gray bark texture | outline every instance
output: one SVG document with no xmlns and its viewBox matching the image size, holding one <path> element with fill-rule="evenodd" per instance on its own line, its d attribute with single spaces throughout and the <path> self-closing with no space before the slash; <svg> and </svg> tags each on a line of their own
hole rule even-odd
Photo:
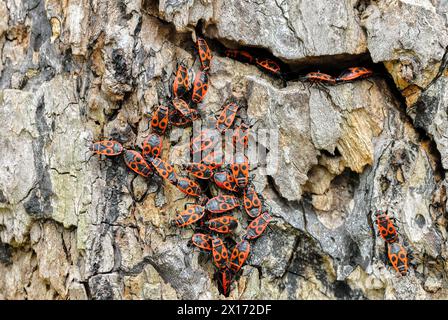
<svg viewBox="0 0 448 320">
<path fill-rule="evenodd" d="M 252 253 L 228 299 L 448 299 L 446 190 L 448 163 L 448 89 L 447 49 L 448 45 L 448 4 L 440 0 L 127 0 L 0 0 L 0 299 L 223 299 L 213 278 L 214 267 L 202 254 L 186 245 L 193 230 L 180 230 L 169 225 L 176 212 L 189 201 L 173 186 L 159 178 L 145 179 L 128 171 L 121 158 L 102 160 L 88 153 L 89 142 L 106 136 L 122 141 L 127 149 L 141 143 L 148 133 L 148 113 L 152 113 L 171 82 L 178 60 L 196 68 L 199 63 L 193 48 L 192 33 L 199 24 L 213 51 L 209 91 L 202 105 L 210 114 L 218 111 L 228 97 L 235 96 L 247 102 L 246 114 L 261 127 L 279 132 L 278 173 L 265 175 L 253 170 L 255 186 L 271 208 L 275 222 L 253 246 Z M 285 84 L 252 65 L 229 59 L 217 50 L 218 44 L 233 48 L 252 47 L 273 55 L 292 69 L 303 70 L 319 66 L 360 65 L 367 59 L 382 66 L 385 73 L 363 80 L 329 87 L 307 86 L 293 79 Z M 408 276 L 400 276 L 386 262 L 385 242 L 378 236 L 372 212 L 386 209 L 396 217 L 400 235 L 413 251 L 414 261 Z M 164 139 L 164 154 L 175 160 L 187 147 L 192 128 L 175 128 Z M 238 235 L 247 222 L 242 214 Z"/>
</svg>

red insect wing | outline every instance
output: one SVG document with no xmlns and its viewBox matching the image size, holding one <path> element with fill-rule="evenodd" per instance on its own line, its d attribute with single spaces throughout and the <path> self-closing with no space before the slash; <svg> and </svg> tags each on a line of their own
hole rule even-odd
<svg viewBox="0 0 448 320">
<path fill-rule="evenodd" d="M 260 68 L 276 75 L 280 75 L 281 74 L 281 70 L 279 65 L 274 61 L 266 58 L 262 59 L 257 58 L 256 61 L 256 63 Z"/>
<path fill-rule="evenodd" d="M 212 54 L 205 39 L 198 37 L 197 40 L 197 45 L 199 57 L 199 59 L 201 63 L 201 69 L 205 71 L 209 69 L 210 67 L 211 62 L 212 58 Z"/>
<path fill-rule="evenodd" d="M 152 170 L 148 163 L 146 162 L 141 154 L 136 151 L 132 150 L 125 150 L 124 156 L 124 160 L 127 166 L 136 173 L 145 177 L 148 177 L 152 172 Z"/>
<path fill-rule="evenodd" d="M 162 149 L 162 137 L 156 133 L 152 133 L 143 141 L 142 146 L 143 151 L 142 152 L 143 157 L 147 158 L 160 157 Z"/>
<path fill-rule="evenodd" d="M 252 221 L 247 228 L 245 238 L 249 240 L 259 238 L 257 237 L 261 236 L 264 231 L 268 225 L 272 218 L 267 212 L 264 212 L 264 213 Z"/>
<path fill-rule="evenodd" d="M 183 127 L 188 125 L 192 123 L 192 120 L 189 119 L 183 116 L 179 111 L 175 110 L 169 114 L 169 120 L 171 124 L 177 127 Z"/>
<path fill-rule="evenodd" d="M 206 130 L 202 130 L 199 134 L 193 136 L 190 146 L 193 154 L 200 152 L 202 152 L 202 154 L 207 154 L 215 148 L 219 142 L 221 138 L 221 137 L 215 130 L 211 130 L 205 129 Z"/>
<path fill-rule="evenodd" d="M 339 81 L 352 81 L 358 79 L 366 78 L 372 75 L 373 75 L 373 71 L 364 67 L 351 67 L 353 68 L 349 68 L 341 73 L 337 79 Z"/>
<path fill-rule="evenodd" d="M 196 222 L 201 219 L 204 215 L 205 211 L 203 207 L 198 205 L 193 205 L 191 206 L 190 206 L 185 210 L 181 212 L 176 215 L 175 222 L 178 227 L 184 227 L 192 224 Z"/>
<path fill-rule="evenodd" d="M 220 270 L 218 270 L 215 274 L 215 278 L 217 278 L 218 288 L 220 293 L 226 297 L 228 297 L 230 293 L 231 284 L 233 279 L 233 275 L 230 269 L 228 268 L 224 268 Z"/>
<path fill-rule="evenodd" d="M 239 108 L 238 104 L 233 103 L 229 103 L 229 104 L 225 106 L 219 116 L 217 121 L 216 122 L 216 129 L 221 133 L 225 132 L 225 131 L 231 127 L 234 121 Z"/>
<path fill-rule="evenodd" d="M 318 72 L 309 72 L 305 77 L 309 82 L 316 83 L 327 83 L 334 84 L 336 83 L 336 79 L 330 75 L 324 73 Z"/>
<path fill-rule="evenodd" d="M 393 242 L 395 243 L 388 244 L 388 257 L 394 269 L 403 276 L 406 276 L 408 271 L 408 257 L 406 249 L 400 244 L 397 242 Z"/>
<path fill-rule="evenodd" d="M 210 236 L 206 234 L 197 233 L 192 235 L 192 244 L 199 248 L 206 251 L 212 251 L 211 238 Z"/>
<path fill-rule="evenodd" d="M 244 191 L 243 198 L 243 204 L 246 212 L 251 218 L 255 218 L 259 216 L 261 213 L 262 208 L 262 204 L 260 199 L 254 188 L 250 186 Z"/>
<path fill-rule="evenodd" d="M 215 169 L 220 167 L 224 164 L 223 161 L 223 156 L 222 151 L 215 151 L 208 154 L 204 157 L 202 158 L 202 162 L 214 170 Z"/>
<path fill-rule="evenodd" d="M 190 163 L 184 165 L 184 169 L 185 169 L 189 172 L 196 177 L 200 179 L 210 179 L 213 175 L 213 170 L 208 166 L 204 164 L 200 163 Z"/>
<path fill-rule="evenodd" d="M 119 142 L 112 140 L 107 140 L 103 141 L 99 141 L 95 142 L 91 145 L 89 149 L 96 154 L 110 156 L 115 156 L 120 154 L 123 152 L 123 148 L 121 144 Z"/>
<path fill-rule="evenodd" d="M 383 212 L 379 211 L 376 214 L 376 221 L 380 236 L 386 241 L 386 242 L 391 243 L 398 241 L 398 233 L 394 224 L 392 220 L 389 216 L 387 212 Z"/>
<path fill-rule="evenodd" d="M 231 272 L 228 268 L 224 268 L 223 270 L 219 270 L 218 273 L 218 288 L 221 294 L 222 294 L 226 297 L 228 297 L 230 293 L 231 281 L 232 283 L 233 276 Z"/>
<path fill-rule="evenodd" d="M 187 103 L 183 100 L 179 98 L 176 98 L 172 100 L 173 106 L 184 116 L 188 115 L 189 113 L 189 109 L 190 109 Z"/>
<path fill-rule="evenodd" d="M 246 240 L 242 240 L 241 242 L 237 243 L 233 250 L 232 251 L 230 258 L 230 267 L 234 273 L 239 271 L 247 259 L 250 253 L 250 243 Z"/>
<path fill-rule="evenodd" d="M 208 90 L 208 85 L 209 79 L 208 75 L 209 74 L 204 71 L 199 71 L 196 75 L 194 80 L 193 87 L 192 101 L 195 103 L 200 103 L 204 98 Z"/>
<path fill-rule="evenodd" d="M 215 266 L 219 269 L 223 269 L 227 267 L 228 266 L 228 262 L 229 256 L 228 251 L 223 242 L 220 238 L 216 237 L 212 239 L 212 251 L 213 259 Z"/>
<path fill-rule="evenodd" d="M 233 176 L 226 171 L 228 170 L 221 170 L 223 171 L 219 171 L 214 174 L 214 181 L 216 185 L 220 188 L 231 191 L 236 192 L 238 191 L 238 187 Z"/>
<path fill-rule="evenodd" d="M 168 124 L 168 117 L 169 111 L 168 107 L 161 105 L 160 105 L 156 111 L 154 113 L 150 122 L 151 128 L 156 132 L 162 136 L 165 132 L 167 128 Z"/>
<path fill-rule="evenodd" d="M 224 216 L 212 219 L 211 219 L 205 223 L 209 228 L 211 230 L 219 233 L 223 233 L 226 234 L 232 232 L 232 230 L 236 228 L 238 220 L 235 218 L 231 216 Z"/>
<path fill-rule="evenodd" d="M 227 49 L 225 53 L 226 56 L 233 59 L 246 63 L 250 63 L 250 64 L 254 63 L 255 59 L 253 57 L 250 53 L 246 51 L 242 51 L 234 49 Z"/>
<path fill-rule="evenodd" d="M 248 144 L 248 138 L 249 140 L 248 133 L 248 129 L 246 125 L 241 125 L 234 130 L 233 138 L 233 142 L 234 144 L 237 149 L 243 149 L 247 148 Z"/>
<path fill-rule="evenodd" d="M 177 184 L 177 180 L 178 180 L 177 176 L 172 165 L 166 162 L 159 158 L 152 158 L 151 161 L 152 164 L 160 176 L 168 181 L 173 184 Z"/>
<path fill-rule="evenodd" d="M 244 188 L 247 184 L 249 180 L 249 166 L 248 159 L 244 156 L 238 155 L 235 157 L 235 161 L 231 166 L 231 170 L 234 178 L 237 184 L 240 188 Z"/>
<path fill-rule="evenodd" d="M 189 77 L 188 69 L 182 64 L 179 64 L 178 67 L 175 78 L 173 82 L 173 93 L 175 97 L 180 97 L 182 96 L 190 90 L 191 85 Z"/>
<path fill-rule="evenodd" d="M 200 196 L 202 191 L 201 190 L 199 185 L 194 181 L 184 177 L 179 177 L 176 186 L 181 192 L 191 196 L 198 197 Z"/>
<path fill-rule="evenodd" d="M 179 111 L 182 116 L 190 120 L 195 120 L 199 118 L 199 114 L 197 110 L 193 109 L 191 109 L 185 101 L 181 99 L 177 98 L 176 98 L 172 100 L 173 106 L 177 109 L 175 110 Z"/>
<path fill-rule="evenodd" d="M 210 199 L 206 204 L 206 210 L 207 210 L 212 213 L 220 213 L 228 211 L 237 208 L 239 205 L 238 199 L 234 196 L 226 195 L 221 195 Z"/>
</svg>

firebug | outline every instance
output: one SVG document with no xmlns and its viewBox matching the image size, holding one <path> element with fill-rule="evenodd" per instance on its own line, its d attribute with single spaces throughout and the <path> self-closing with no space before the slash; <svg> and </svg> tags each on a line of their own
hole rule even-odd
<svg viewBox="0 0 448 320">
<path fill-rule="evenodd" d="M 192 224 L 196 222 L 201 219 L 204 215 L 205 213 L 205 208 L 199 205 L 192 205 L 188 207 L 183 211 L 177 214 L 174 220 L 174 224 L 178 227 L 184 227 Z"/>
<path fill-rule="evenodd" d="M 95 142 L 91 145 L 89 149 L 96 154 L 110 156 L 115 156 L 121 154 L 123 151 L 123 147 L 119 142 L 112 140 L 102 140 L 104 141 L 99 141 Z"/>
<path fill-rule="evenodd" d="M 388 257 L 390 262 L 395 270 L 403 276 L 406 276 L 408 271 L 409 266 L 408 265 L 408 256 L 407 251 L 402 245 L 397 242 L 392 242 L 394 243 L 389 243 L 387 244 L 388 250 Z"/>
<path fill-rule="evenodd" d="M 229 195 L 220 195 L 213 198 L 209 199 L 205 206 L 206 210 L 207 210 L 212 213 L 222 213 L 236 208 L 240 205 L 237 197 Z"/>
<path fill-rule="evenodd" d="M 182 192 L 190 196 L 197 197 L 201 196 L 202 191 L 199 185 L 194 181 L 188 178 L 184 177 L 179 177 L 177 181 L 176 187 Z"/>
<path fill-rule="evenodd" d="M 378 227 L 379 234 L 386 242 L 391 243 L 396 242 L 398 239 L 398 234 L 397 229 L 394 224 L 393 220 L 394 219 L 389 216 L 387 211 L 385 212 L 381 211 L 377 211 L 375 214 L 377 227 Z"/>
<path fill-rule="evenodd" d="M 238 220 L 234 217 L 230 216 L 220 216 L 222 217 L 214 218 L 209 220 L 204 224 L 211 230 L 215 232 L 226 234 L 231 233 L 233 229 L 235 229 L 236 228 L 238 224 Z"/>
<path fill-rule="evenodd" d="M 351 67 L 353 68 L 349 68 L 341 73 L 336 79 L 337 82 L 343 82 L 352 81 L 357 79 L 361 79 L 369 77 L 373 75 L 373 71 L 370 69 L 363 67 Z"/>
<path fill-rule="evenodd" d="M 168 181 L 173 184 L 176 185 L 178 181 L 177 175 L 174 170 L 174 168 L 171 164 L 167 163 L 166 162 L 159 158 L 152 158 L 151 161 L 152 164 L 160 176 Z"/>
<path fill-rule="evenodd" d="M 237 104 L 232 102 L 232 103 L 227 104 L 223 109 L 218 118 L 216 124 L 216 129 L 221 133 L 225 132 L 225 131 L 231 127 L 234 121 L 239 108 Z"/>
<path fill-rule="evenodd" d="M 212 251 L 213 259 L 215 266 L 219 269 L 223 269 L 227 267 L 228 267 L 228 262 L 229 256 L 228 251 L 223 241 L 219 237 L 216 237 L 212 238 Z"/>
<path fill-rule="evenodd" d="M 238 272 L 241 268 L 249 256 L 251 247 L 249 242 L 247 240 L 243 240 L 238 243 L 237 243 L 232 251 L 230 258 L 230 267 L 233 272 Z"/>
<path fill-rule="evenodd" d="M 209 77 L 207 72 L 202 70 L 201 70 L 196 73 L 196 75 L 193 84 L 193 91 L 191 100 L 195 103 L 201 103 L 204 98 L 208 90 Z"/>
<path fill-rule="evenodd" d="M 199 59 L 201 63 L 201 69 L 204 71 L 209 70 L 212 58 L 212 54 L 210 48 L 204 38 L 198 37 L 196 43 L 199 56 Z"/>
<path fill-rule="evenodd" d="M 261 236 L 268 225 L 272 218 L 268 212 L 263 212 L 263 213 L 252 221 L 249 225 L 246 230 L 245 239 L 248 240 L 252 240 L 257 238 Z"/>
<path fill-rule="evenodd" d="M 142 144 L 142 154 L 145 159 L 153 158 L 156 157 L 160 157 L 162 149 L 162 137 L 156 133 L 152 133 L 146 137 Z"/>
<path fill-rule="evenodd" d="M 124 153 L 124 160 L 127 166 L 136 173 L 145 177 L 148 177 L 152 172 L 152 170 L 148 163 L 147 163 L 142 155 L 136 151 L 132 150 L 126 150 L 125 148 Z"/>
</svg>

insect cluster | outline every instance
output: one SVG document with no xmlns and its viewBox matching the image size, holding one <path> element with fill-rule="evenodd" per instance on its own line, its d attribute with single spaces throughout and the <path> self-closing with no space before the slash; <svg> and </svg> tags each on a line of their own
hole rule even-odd
<svg viewBox="0 0 448 320">
<path fill-rule="evenodd" d="M 201 117 L 196 105 L 204 99 L 208 89 L 209 73 L 212 54 L 205 40 L 198 36 L 196 45 L 200 66 L 192 81 L 191 72 L 184 63 L 178 63 L 171 89 L 173 98 L 168 103 L 159 105 L 152 115 L 149 124 L 152 132 L 142 142 L 141 151 L 126 149 L 117 141 L 109 140 L 97 141 L 90 146 L 90 150 L 99 155 L 112 156 L 123 154 L 125 165 L 140 176 L 147 177 L 156 174 L 179 189 L 182 193 L 195 198 L 195 203 L 187 206 L 172 219 L 171 225 L 179 228 L 192 227 L 195 232 L 188 244 L 203 252 L 211 254 L 219 290 L 225 296 L 229 295 L 232 282 L 238 277 L 242 267 L 250 255 L 252 242 L 261 236 L 272 219 L 271 215 L 262 198 L 256 191 L 249 176 L 249 160 L 244 154 L 249 142 L 249 125 L 242 120 L 237 124 L 236 119 L 241 106 L 236 102 L 228 102 L 222 109 L 217 118 L 213 129 L 203 129 L 191 139 L 190 149 L 194 162 L 184 164 L 180 167 L 191 176 L 182 175 L 173 165 L 162 159 L 162 138 L 169 126 L 186 127 Z M 222 151 L 219 143 L 223 136 L 229 129 L 233 129 L 232 142 L 237 152 L 229 164 L 224 164 Z M 250 222 L 238 242 L 234 240 L 234 231 L 238 225 L 238 219 L 233 215 L 236 210 L 245 211 Z M 219 191 L 218 195 L 212 196 L 210 189 L 212 181 Z M 259 61 L 264 65 L 269 65 L 266 61 Z"/>
<path fill-rule="evenodd" d="M 387 249 L 387 257 L 389 261 L 392 266 L 397 272 L 403 276 L 407 275 L 409 268 L 409 264 L 412 257 L 411 253 L 407 250 L 403 244 L 400 244 L 398 232 L 398 229 L 395 223 L 395 218 L 389 216 L 388 211 L 377 211 L 375 214 L 376 223 L 378 230 L 378 234 L 385 240 Z"/>
<path fill-rule="evenodd" d="M 149 126 L 152 132 L 143 140 L 140 150 L 132 150 L 123 147 L 119 141 L 105 140 L 94 142 L 89 149 L 97 155 L 114 156 L 122 155 L 126 166 L 136 173 L 144 177 L 158 175 L 186 195 L 195 198 L 195 202 L 187 206 L 172 219 L 171 225 L 178 228 L 193 227 L 194 233 L 188 244 L 207 254 L 211 254 L 219 290 L 223 295 L 229 296 L 231 285 L 240 275 L 242 267 L 250 255 L 253 242 L 264 233 L 272 219 L 271 213 L 262 196 L 257 193 L 249 175 L 250 163 L 244 152 L 248 148 L 250 126 L 242 118 L 236 122 L 241 106 L 239 102 L 231 101 L 225 104 L 217 117 L 213 130 L 204 128 L 191 138 L 190 149 L 193 161 L 180 166 L 184 174 L 162 158 L 162 137 L 170 126 L 185 127 L 190 125 L 201 117 L 198 107 L 207 93 L 209 84 L 209 74 L 212 57 L 211 51 L 205 39 L 197 36 L 196 45 L 200 68 L 194 73 L 182 62 L 178 63 L 171 88 L 171 97 L 169 101 L 161 103 L 150 116 Z M 388 244 L 390 260 L 396 269 L 402 274 L 407 272 L 407 260 L 402 258 L 403 248 L 398 244 L 396 230 L 387 215 L 378 215 L 378 225 L 381 234 Z M 318 72 L 312 72 L 300 78 L 313 83 L 334 84 L 344 81 L 351 81 L 373 75 L 372 71 L 366 68 L 358 67 L 346 70 L 337 78 Z M 283 74 L 278 63 L 270 59 L 254 57 L 248 51 L 226 49 L 225 56 L 247 63 L 254 64 L 266 72 L 281 78 Z M 223 162 L 223 155 L 220 143 L 225 133 L 233 129 L 232 142 L 237 151 L 228 165 Z M 238 211 L 244 211 L 248 222 L 245 232 L 236 241 L 234 232 L 240 220 L 234 214 Z M 212 194 L 211 190 L 213 185 L 218 192 Z M 389 232 L 390 223 L 394 229 Z M 383 236 L 383 228 L 387 232 Z"/>
</svg>

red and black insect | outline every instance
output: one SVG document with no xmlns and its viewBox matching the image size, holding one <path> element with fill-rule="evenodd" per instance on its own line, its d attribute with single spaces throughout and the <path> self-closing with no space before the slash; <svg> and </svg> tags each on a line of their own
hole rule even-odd
<svg viewBox="0 0 448 320">
<path fill-rule="evenodd" d="M 154 113 L 153 113 L 150 125 L 153 130 L 159 134 L 162 135 L 164 134 L 168 126 L 168 124 L 169 108 L 163 105 L 160 105 Z"/>
<path fill-rule="evenodd" d="M 213 175 L 213 169 L 209 166 L 205 164 L 201 163 L 189 163 L 183 165 L 183 169 L 187 170 L 189 172 L 194 176 L 200 179 L 210 179 Z"/>
<path fill-rule="evenodd" d="M 214 151 L 209 153 L 202 158 L 202 162 L 214 170 L 215 169 L 223 166 L 223 155 L 222 151 L 218 150 L 216 150 Z"/>
<path fill-rule="evenodd" d="M 198 37 L 196 43 L 198 51 L 199 57 L 199 59 L 201 63 L 201 69 L 205 71 L 209 70 L 212 58 L 212 54 L 207 43 L 204 38 Z"/>
<path fill-rule="evenodd" d="M 179 110 L 174 109 L 173 110 L 169 112 L 169 121 L 173 126 L 180 127 L 184 127 L 192 123 L 192 120 L 185 117 L 178 111 Z"/>
<path fill-rule="evenodd" d="M 145 159 L 147 159 L 161 156 L 162 146 L 162 137 L 156 133 L 152 133 L 146 137 L 142 144 L 142 154 Z"/>
<path fill-rule="evenodd" d="M 233 279 L 233 275 L 230 269 L 227 267 L 217 271 L 215 274 L 215 279 L 217 279 L 218 287 L 219 292 L 226 297 L 228 297 L 230 293 L 231 285 Z"/>
<path fill-rule="evenodd" d="M 216 122 L 216 126 L 217 130 L 221 133 L 223 133 L 232 126 L 239 108 L 237 104 L 232 102 L 232 103 L 227 104 L 223 109 L 218 118 Z"/>
<path fill-rule="evenodd" d="M 256 58 L 256 65 L 263 70 L 267 71 L 273 74 L 281 77 L 282 73 L 281 74 L 281 69 L 278 63 L 270 59 L 266 58 Z"/>
<path fill-rule="evenodd" d="M 212 249 L 211 241 L 212 239 L 209 235 L 200 233 L 194 233 L 191 239 L 191 244 L 192 244 L 202 250 L 207 251 L 211 251 Z"/>
<path fill-rule="evenodd" d="M 198 183 L 188 178 L 184 177 L 179 177 L 177 181 L 176 186 L 180 191 L 190 196 L 197 197 L 201 195 L 202 191 Z"/>
<path fill-rule="evenodd" d="M 407 251 L 402 245 L 397 242 L 392 242 L 394 243 L 389 243 L 387 244 L 388 248 L 388 257 L 390 262 L 395 270 L 403 276 L 406 276 L 408 272 L 409 267 L 408 262 L 408 255 Z"/>
<path fill-rule="evenodd" d="M 220 233 L 226 234 L 230 233 L 236 228 L 238 224 L 238 220 L 234 217 L 230 216 L 220 216 L 222 217 L 214 218 L 209 220 L 204 224 L 211 230 Z"/>
<path fill-rule="evenodd" d="M 249 127 L 245 124 L 244 123 L 234 129 L 233 138 L 233 142 L 236 149 L 236 150 L 245 149 L 247 148 L 249 139 L 248 133 L 249 135 Z"/>
<path fill-rule="evenodd" d="M 243 50 L 231 49 L 227 49 L 225 52 L 226 57 L 227 57 L 246 63 L 254 64 L 255 62 L 255 58 L 248 52 Z"/>
<path fill-rule="evenodd" d="M 120 155 L 123 151 L 124 150 L 122 145 L 118 142 L 113 140 L 102 140 L 104 141 L 99 141 L 95 142 L 89 147 L 90 151 L 94 152 L 96 154 L 100 155 L 113 156 Z"/>
<path fill-rule="evenodd" d="M 250 244 L 247 240 L 243 240 L 238 243 L 237 243 L 232 251 L 229 264 L 232 271 L 235 273 L 239 271 L 247 259 L 250 253 L 250 248 L 251 248 Z"/>
<path fill-rule="evenodd" d="M 188 104 L 183 100 L 179 98 L 172 99 L 172 103 L 175 109 L 181 113 L 181 115 L 189 120 L 193 121 L 198 119 L 199 117 L 199 112 L 195 109 L 190 108 Z"/>
<path fill-rule="evenodd" d="M 190 145 L 192 153 L 194 154 L 198 153 L 207 154 L 213 150 L 219 142 L 221 137 L 215 130 L 205 129 L 198 134 L 195 134 L 191 141 Z"/>
<path fill-rule="evenodd" d="M 178 227 L 185 227 L 194 223 L 201 219 L 204 215 L 205 213 L 205 209 L 203 206 L 197 205 L 192 205 L 188 207 L 183 211 L 177 214 L 175 218 L 173 223 Z"/>
<path fill-rule="evenodd" d="M 136 173 L 145 177 L 148 177 L 152 172 L 152 170 L 150 166 L 139 152 L 132 150 L 126 150 L 125 148 L 124 153 L 124 160 L 127 166 Z"/>
<path fill-rule="evenodd" d="M 255 218 L 259 216 L 261 213 L 262 207 L 262 203 L 255 189 L 252 185 L 248 185 L 246 189 L 244 190 L 243 199 L 243 205 L 246 212 L 251 218 Z"/>
<path fill-rule="evenodd" d="M 249 225 L 246 230 L 246 233 L 244 237 L 247 240 L 252 240 L 257 238 L 261 236 L 268 225 L 269 223 L 272 219 L 271 215 L 267 212 L 263 212 L 263 213 L 252 221 Z"/>
<path fill-rule="evenodd" d="M 204 98 L 208 90 L 209 77 L 207 72 L 202 70 L 201 70 L 196 73 L 196 75 L 193 84 L 193 91 L 191 100 L 195 103 L 201 103 Z"/>
<path fill-rule="evenodd" d="M 232 173 L 238 187 L 243 188 L 248 184 L 249 178 L 249 163 L 247 157 L 241 154 L 236 154 L 234 163 L 230 165 Z"/>
<path fill-rule="evenodd" d="M 378 227 L 379 234 L 386 242 L 391 243 L 396 242 L 398 239 L 398 234 L 397 229 L 394 223 L 394 219 L 389 216 L 387 211 L 385 212 L 381 211 L 377 211 L 375 214 L 377 227 Z"/>
<path fill-rule="evenodd" d="M 182 63 L 178 63 L 177 71 L 173 83 L 172 90 L 173 88 L 173 95 L 176 97 L 181 97 L 187 93 L 190 90 L 191 86 L 191 82 L 188 68 Z"/>
<path fill-rule="evenodd" d="M 171 183 L 175 185 L 177 184 L 178 180 L 177 174 L 175 172 L 174 168 L 171 164 L 167 163 L 161 159 L 159 158 L 152 158 L 151 161 L 152 164 L 158 173 L 161 177 L 167 180 Z"/>
<path fill-rule="evenodd" d="M 212 238 L 212 250 L 213 260 L 216 267 L 221 270 L 227 267 L 228 267 L 229 259 L 228 261 L 229 257 L 228 251 L 223 241 L 219 237 L 216 237 Z"/>
<path fill-rule="evenodd" d="M 212 213 L 222 213 L 236 208 L 240 206 L 239 202 L 237 197 L 229 195 L 219 195 L 208 200 L 208 201 L 205 206 L 206 210 L 207 210 Z"/>
<path fill-rule="evenodd" d="M 213 177 L 215 183 L 219 188 L 235 192 L 239 192 L 238 187 L 232 174 L 231 174 L 226 170 L 221 170 L 217 172 L 216 171 Z"/>
<path fill-rule="evenodd" d="M 373 75 L 373 70 L 363 67 L 351 67 L 341 73 L 335 80 L 338 82 L 345 82 L 352 81 L 357 79 L 361 79 L 369 77 Z"/>
<path fill-rule="evenodd" d="M 320 72 L 311 72 L 300 78 L 300 80 L 305 81 L 307 81 L 311 83 L 316 83 L 329 84 L 333 85 L 336 84 L 336 80 L 333 76 Z"/>
</svg>

